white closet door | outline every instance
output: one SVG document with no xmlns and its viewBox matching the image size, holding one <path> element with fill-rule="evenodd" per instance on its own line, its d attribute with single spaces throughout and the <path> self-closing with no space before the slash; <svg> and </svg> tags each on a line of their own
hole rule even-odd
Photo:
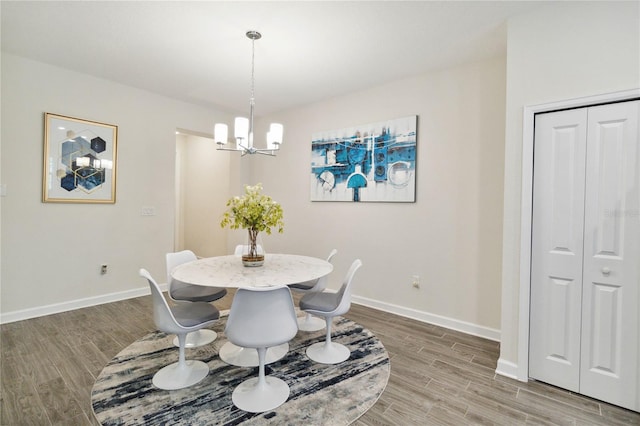
<svg viewBox="0 0 640 426">
<path fill-rule="evenodd" d="M 635 101 L 588 108 L 588 114 L 584 249 L 583 304 L 580 393 L 617 404 L 631 409 L 640 410 L 639 326 L 640 286 L 640 159 L 638 122 L 640 101 Z"/>
<path fill-rule="evenodd" d="M 580 360 L 580 338 L 583 248 L 583 232 L 585 177 L 586 110 L 570 110 L 561 112 L 537 115 L 535 121 L 534 192 L 533 213 L 530 338 L 530 376 L 537 379 L 577 392 L 579 388 Z"/>
</svg>

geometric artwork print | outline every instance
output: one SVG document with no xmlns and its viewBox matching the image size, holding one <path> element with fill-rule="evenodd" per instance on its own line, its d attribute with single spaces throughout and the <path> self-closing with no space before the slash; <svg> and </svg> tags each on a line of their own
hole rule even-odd
<svg viewBox="0 0 640 426">
<path fill-rule="evenodd" d="M 117 136 L 117 126 L 49 113 L 45 113 L 44 169 L 43 174 L 43 202 L 95 203 L 115 203 Z"/>
<path fill-rule="evenodd" d="M 105 150 L 106 142 L 98 136 L 92 135 L 90 131 L 86 130 L 77 135 L 73 138 L 69 138 L 60 144 L 61 148 L 61 153 L 57 175 L 61 176 L 60 186 L 69 192 L 78 189 L 82 190 L 89 193 L 98 188 L 105 182 L 105 169 L 112 166 L 107 162 L 98 158 L 99 154 Z"/>
</svg>

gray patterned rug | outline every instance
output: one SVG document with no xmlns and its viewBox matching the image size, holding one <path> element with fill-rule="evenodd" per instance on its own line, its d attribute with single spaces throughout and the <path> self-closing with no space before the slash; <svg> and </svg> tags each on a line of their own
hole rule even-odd
<svg viewBox="0 0 640 426">
<path fill-rule="evenodd" d="M 349 347 L 352 357 L 339 365 L 324 365 L 313 362 L 306 357 L 305 351 L 308 346 L 324 339 L 324 330 L 316 332 L 299 332 L 290 343 L 290 351 L 284 358 L 267 366 L 267 374 L 281 378 L 289 384 L 291 392 L 288 401 L 273 411 L 255 414 L 236 409 L 231 400 L 232 390 L 245 379 L 257 376 L 257 368 L 233 367 L 218 358 L 218 350 L 227 340 L 223 333 L 226 315 L 212 329 L 219 334 L 215 342 L 200 348 L 187 349 L 186 358 L 202 360 L 210 366 L 210 373 L 203 381 L 189 388 L 173 391 L 159 390 L 152 385 L 152 376 L 161 367 L 178 360 L 178 349 L 172 345 L 173 335 L 157 332 L 146 335 L 126 348 L 107 364 L 97 379 L 91 394 L 92 407 L 97 420 L 103 425 L 239 425 L 287 424 L 292 425 L 349 425 L 374 405 L 386 386 L 390 372 L 389 357 L 384 347 L 374 334 L 348 319 L 336 317 L 333 322 L 333 339 Z"/>
</svg>

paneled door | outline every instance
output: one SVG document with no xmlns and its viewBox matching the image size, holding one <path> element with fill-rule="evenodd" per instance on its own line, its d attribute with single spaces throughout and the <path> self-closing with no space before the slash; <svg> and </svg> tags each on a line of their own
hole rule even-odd
<svg viewBox="0 0 640 426">
<path fill-rule="evenodd" d="M 640 315 L 640 160 L 638 119 L 640 112 L 640 100 L 537 115 L 535 125 L 535 138 L 530 327 L 530 377 L 634 410 L 640 410 Z"/>
<path fill-rule="evenodd" d="M 530 328 L 530 376 L 575 392 L 579 391 L 582 291 L 584 208 L 587 116 L 585 110 L 569 110 L 561 112 L 536 116 L 535 127 L 534 187 L 533 216 Z"/>
</svg>

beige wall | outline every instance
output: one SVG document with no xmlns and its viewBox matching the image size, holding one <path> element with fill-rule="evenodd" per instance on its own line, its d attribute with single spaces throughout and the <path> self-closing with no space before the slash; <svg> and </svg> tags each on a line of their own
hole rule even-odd
<svg viewBox="0 0 640 426">
<path fill-rule="evenodd" d="M 186 128 L 204 133 L 211 132 L 214 119 L 229 120 L 227 115 L 81 74 L 2 53 L 2 139 L 1 182 L 7 185 L 7 196 L 1 198 L 2 226 L 1 312 L 3 321 L 96 303 L 135 294 L 148 288 L 136 272 L 144 266 L 161 282 L 165 281 L 164 254 L 174 247 L 174 168 L 176 128 Z M 117 203 L 113 205 L 85 204 L 81 205 L 41 203 L 43 124 L 43 112 L 50 112 L 118 125 Z M 156 216 L 141 216 L 142 206 L 155 206 Z M 98 269 L 103 262 L 109 265 L 109 273 L 101 276 Z"/>
<path fill-rule="evenodd" d="M 285 123 L 285 145 L 277 157 L 240 158 L 236 153 L 215 153 L 229 157 L 230 194 L 240 193 L 243 184 L 263 183 L 266 191 L 285 206 L 286 233 L 263 238 L 267 251 L 296 252 L 324 257 L 333 246 L 339 249 L 333 288 L 353 258 L 360 257 L 363 261 L 354 292 L 359 301 L 392 311 L 497 338 L 502 328 L 501 360 L 505 366 L 517 366 L 519 249 L 522 106 L 639 87 L 638 3 L 572 3 L 547 6 L 509 21 L 507 58 L 466 65 L 389 84 L 267 117 L 257 122 L 259 134 L 269 120 Z M 1 198 L 2 241 L 1 304 L 2 317 L 45 313 L 55 308 L 67 309 L 135 294 L 145 289 L 136 271 L 142 265 L 161 278 L 164 274 L 164 252 L 174 249 L 174 179 L 176 127 L 208 134 L 217 119 L 231 123 L 229 116 L 81 74 L 2 53 L 2 134 L 1 183 L 7 184 L 7 196 Z M 311 133 L 405 116 L 419 115 L 417 203 L 383 203 L 362 204 L 309 202 L 308 189 Z M 119 125 L 118 202 L 112 206 L 41 204 L 42 114 L 46 111 L 113 123 Z M 227 252 L 245 236 L 237 231 L 228 233 Z M 155 206 L 157 216 L 141 217 L 141 206 Z M 414 290 L 410 284 L 413 274 L 420 274 L 422 289 Z M 99 276 L 99 264 L 109 263 L 110 274 Z"/>
<path fill-rule="evenodd" d="M 284 205 L 286 234 L 266 237 L 267 251 L 293 251 L 324 257 L 334 246 L 339 252 L 335 258 L 336 272 L 332 286 L 336 289 L 350 262 L 359 256 L 365 265 L 359 270 L 354 292 L 357 300 L 389 310 L 498 338 L 499 321 L 502 208 L 505 77 L 505 60 L 501 58 L 433 73 L 352 94 L 266 118 L 285 123 L 285 143 L 277 158 L 255 158 L 252 165 L 253 180 L 263 182 L 266 191 Z M 345 203 L 309 201 L 310 158 L 311 133 L 407 116 L 418 115 L 417 172 L 417 201 L 413 203 Z M 421 276 L 421 290 L 412 289 L 411 277 L 414 273 Z"/>
<path fill-rule="evenodd" d="M 498 368 L 503 373 L 516 376 L 518 368 L 519 282 L 522 157 L 523 107 L 625 90 L 640 87 L 640 11 L 638 2 L 570 2 L 545 6 L 528 14 L 510 19 L 508 25 L 506 130 L 505 149 L 505 169 L 502 288 L 502 330 L 501 356 Z"/>
</svg>

